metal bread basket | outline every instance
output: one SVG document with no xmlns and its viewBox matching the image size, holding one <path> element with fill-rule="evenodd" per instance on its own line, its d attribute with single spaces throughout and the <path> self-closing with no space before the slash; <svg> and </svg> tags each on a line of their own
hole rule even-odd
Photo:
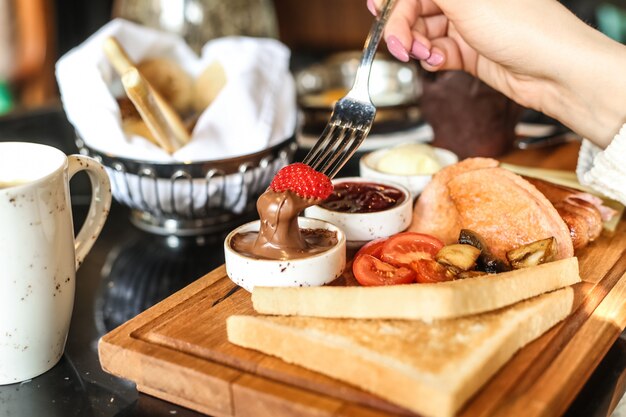
<svg viewBox="0 0 626 417">
<path fill-rule="evenodd" d="M 231 229 L 256 215 L 256 199 L 267 187 L 278 170 L 292 161 L 297 147 L 294 139 L 290 138 L 265 150 L 234 158 L 201 162 L 179 163 L 162 163 L 136 160 L 118 157 L 91 148 L 77 137 L 77 146 L 81 153 L 92 157 L 104 165 L 111 179 L 112 193 L 115 200 L 131 209 L 131 222 L 143 230 L 162 235 L 190 236 L 214 233 Z"/>
</svg>

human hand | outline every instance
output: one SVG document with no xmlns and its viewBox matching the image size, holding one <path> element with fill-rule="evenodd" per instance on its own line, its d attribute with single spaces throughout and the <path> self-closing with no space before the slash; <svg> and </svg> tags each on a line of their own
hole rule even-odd
<svg viewBox="0 0 626 417">
<path fill-rule="evenodd" d="M 412 58 L 418 59 L 425 70 L 434 71 L 445 69 L 465 70 L 524 106 L 543 112 L 558 119 L 582 135 L 605 143 L 608 131 L 616 132 L 618 121 L 614 103 L 598 96 L 598 91 L 611 91 L 617 79 L 620 89 L 625 87 L 621 73 L 626 55 L 623 48 L 580 20 L 556 0 L 527 0 L 514 2 L 494 0 L 397 0 L 386 27 L 384 36 L 389 50 L 395 57 L 405 62 Z M 385 0 L 367 0 L 368 9 L 375 14 Z M 599 64 L 603 70 L 598 74 Z"/>
<path fill-rule="evenodd" d="M 406 62 L 412 57 L 420 60 L 424 69 L 431 71 L 446 69 L 465 70 L 522 104 L 531 107 L 539 107 L 535 95 L 518 93 L 530 89 L 534 91 L 553 81 L 553 75 L 547 63 L 553 61 L 556 54 L 562 55 L 561 45 L 567 45 L 566 39 L 578 37 L 577 30 L 587 27 L 558 2 L 551 0 L 526 0 L 522 2 L 505 2 L 494 0 L 469 1 L 463 0 L 398 0 L 386 27 L 385 36 L 389 51 L 400 60 Z M 368 0 L 368 8 L 375 11 L 381 5 L 383 0 Z M 570 29 L 562 30 L 569 25 Z M 532 83 L 540 83 L 540 87 Z"/>
</svg>

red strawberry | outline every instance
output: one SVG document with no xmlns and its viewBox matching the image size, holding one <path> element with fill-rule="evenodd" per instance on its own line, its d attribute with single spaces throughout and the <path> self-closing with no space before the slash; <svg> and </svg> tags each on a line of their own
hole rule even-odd
<svg viewBox="0 0 626 417">
<path fill-rule="evenodd" d="M 270 184 L 270 188 L 274 191 L 278 192 L 291 191 L 303 198 L 325 199 L 333 192 L 333 186 L 330 179 L 325 175 L 302 163 L 293 163 L 280 169 Z"/>
</svg>

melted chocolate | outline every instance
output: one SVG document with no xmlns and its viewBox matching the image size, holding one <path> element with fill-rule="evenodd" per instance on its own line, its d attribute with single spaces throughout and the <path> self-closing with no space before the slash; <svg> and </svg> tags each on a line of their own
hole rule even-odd
<svg viewBox="0 0 626 417">
<path fill-rule="evenodd" d="M 234 236 L 231 242 L 231 248 L 244 255 L 260 259 L 294 259 L 306 257 L 324 251 L 337 244 L 338 240 L 335 232 L 322 229 L 300 229 L 297 220 L 298 214 L 307 208 L 320 202 L 315 199 L 304 199 L 291 192 L 277 192 L 268 190 L 257 199 L 257 208 L 261 221 L 259 233 L 253 232 L 238 234 Z"/>
<path fill-rule="evenodd" d="M 319 205 L 329 210 L 350 213 L 368 213 L 386 210 L 395 206 L 404 201 L 405 196 L 401 191 L 393 187 L 385 185 L 373 183 L 351 182 L 345 182 L 335 185 L 333 193 Z"/>
<path fill-rule="evenodd" d="M 289 253 L 289 257 L 277 258 L 280 259 L 296 259 L 309 256 L 323 252 L 337 244 L 337 239 L 336 232 L 323 229 L 299 229 L 305 244 L 303 249 L 292 251 Z M 275 258 L 267 258 L 259 254 L 254 245 L 261 235 L 256 232 L 239 233 L 234 236 L 231 242 L 231 246 L 241 254 L 250 257 L 258 259 L 277 259 Z"/>
</svg>

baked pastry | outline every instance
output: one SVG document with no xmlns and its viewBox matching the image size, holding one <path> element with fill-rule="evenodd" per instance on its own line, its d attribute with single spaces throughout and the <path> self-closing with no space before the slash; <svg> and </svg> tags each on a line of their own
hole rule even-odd
<svg viewBox="0 0 626 417">
<path fill-rule="evenodd" d="M 148 140 L 154 144 L 158 145 L 158 143 L 150 130 L 143 120 L 139 116 L 139 118 L 130 117 L 132 118 L 128 118 L 122 119 L 122 128 L 124 132 L 128 135 L 135 135 L 140 136 Z"/>
<path fill-rule="evenodd" d="M 194 94 L 193 91 L 194 87 L 192 78 L 184 71 L 180 65 L 171 59 L 158 57 L 146 59 L 140 62 L 137 67 L 140 72 L 153 88 L 159 92 L 166 102 L 170 103 L 179 114 L 184 114 L 190 110 Z"/>
<path fill-rule="evenodd" d="M 193 106 L 195 111 L 200 112 L 204 111 L 213 101 L 217 96 L 225 85 L 227 81 L 226 73 L 223 67 L 218 61 L 214 61 L 206 67 L 200 75 L 196 78 L 194 87 Z"/>
</svg>

